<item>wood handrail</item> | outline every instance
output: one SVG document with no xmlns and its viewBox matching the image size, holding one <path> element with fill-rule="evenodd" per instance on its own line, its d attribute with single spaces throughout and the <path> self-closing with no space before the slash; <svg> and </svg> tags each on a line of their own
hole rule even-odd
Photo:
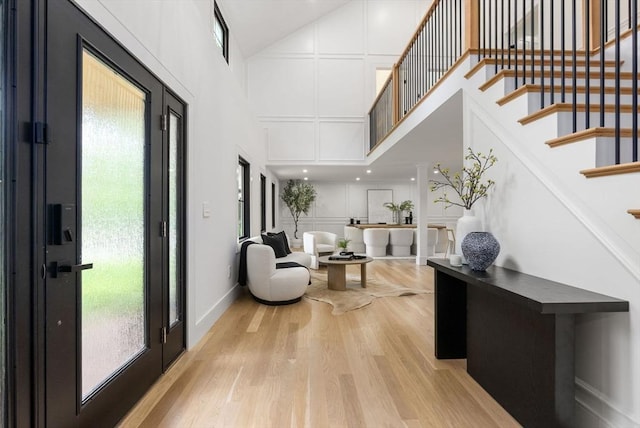
<svg viewBox="0 0 640 428">
<path fill-rule="evenodd" d="M 380 91 L 374 100 L 370 109 L 368 113 L 369 115 L 374 110 L 378 102 L 383 95 L 388 85 L 392 82 L 393 78 L 393 70 L 396 66 L 395 63 L 391 71 L 391 72 L 383 85 Z"/>
</svg>

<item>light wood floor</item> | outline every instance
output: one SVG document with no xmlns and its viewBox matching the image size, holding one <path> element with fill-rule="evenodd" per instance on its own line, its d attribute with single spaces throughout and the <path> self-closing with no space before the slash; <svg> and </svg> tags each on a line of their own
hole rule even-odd
<svg viewBox="0 0 640 428">
<path fill-rule="evenodd" d="M 331 307 L 325 303 L 304 299 L 298 304 L 276 307 L 260 306 L 247 293 L 229 308 L 195 349 L 185 354 L 155 385 L 121 423 L 122 427 L 464 427 L 516 427 L 520 425 L 466 374 L 464 360 L 439 361 L 434 358 L 433 327 L 433 294 L 377 299 L 368 307 L 337 316 L 331 315 Z M 368 277 L 405 286 L 433 290 L 433 270 L 408 260 L 376 261 L 368 266 Z M 349 267 L 348 273 L 359 274 L 359 267 Z"/>
</svg>

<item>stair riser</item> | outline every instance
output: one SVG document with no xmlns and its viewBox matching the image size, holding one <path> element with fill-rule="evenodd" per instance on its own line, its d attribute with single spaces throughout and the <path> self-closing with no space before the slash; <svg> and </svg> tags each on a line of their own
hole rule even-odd
<svg viewBox="0 0 640 428">
<path fill-rule="evenodd" d="M 558 136 L 568 135 L 574 132 L 572 123 L 573 119 L 572 112 L 560 112 L 554 114 L 557 116 L 558 130 Z M 590 120 L 589 127 L 615 127 L 615 115 L 612 113 L 605 114 L 605 121 L 604 125 L 600 125 L 600 117 L 599 112 L 591 112 L 589 116 Z M 576 130 L 579 131 L 587 129 L 586 122 L 586 116 L 585 112 L 577 112 L 576 120 L 577 120 Z M 632 115 L 628 113 L 620 113 L 620 124 L 621 128 L 632 128 Z M 640 123 L 640 115 L 637 117 L 639 118 L 638 122 Z"/>
<path fill-rule="evenodd" d="M 616 164 L 615 153 L 615 138 L 611 137 L 598 137 L 596 140 L 596 167 L 607 166 Z M 628 163 L 633 161 L 633 142 L 632 138 L 620 138 L 620 163 Z"/>
<path fill-rule="evenodd" d="M 516 78 L 508 77 L 500 80 L 504 80 L 505 95 L 523 85 L 522 81 L 522 77 L 519 77 L 517 83 L 518 83 L 516 88 Z M 600 87 L 600 79 L 589 79 L 590 88 L 595 88 Z M 632 82 L 628 80 L 620 80 L 620 87 L 627 88 L 632 88 Z M 604 82 L 605 87 L 615 87 L 615 79 L 606 79 Z M 573 78 L 568 78 L 564 79 L 565 87 L 573 87 Z M 586 79 L 576 79 L 576 87 L 586 86 Z M 553 86 L 562 86 L 562 79 L 556 77 L 553 82 Z M 544 86 L 548 89 L 551 85 L 551 79 L 544 79 Z M 538 78 L 535 78 L 533 84 L 540 85 L 542 81 Z M 529 77 L 526 80 L 526 84 L 532 83 Z"/>
<path fill-rule="evenodd" d="M 527 114 L 531 114 L 540 110 L 540 93 L 526 93 L 528 109 Z M 600 104 L 600 95 L 596 93 L 591 93 L 589 100 L 589 104 Z M 631 105 L 633 100 L 631 95 L 621 95 L 621 104 Z M 615 104 L 615 94 L 605 94 L 605 104 Z M 586 104 L 586 94 L 582 93 L 578 93 L 576 97 L 578 104 Z M 551 105 L 551 95 L 547 92 L 544 96 L 544 106 L 547 106 Z M 566 93 L 564 103 L 572 103 L 573 98 L 571 93 Z M 554 95 L 554 103 L 559 103 L 563 102 L 560 94 L 556 92 Z"/>
<path fill-rule="evenodd" d="M 485 80 L 489 80 L 501 71 L 502 69 L 499 64 L 497 71 L 494 65 L 489 65 L 483 68 L 485 69 L 477 72 L 478 75 L 482 75 Z M 518 64 L 518 75 L 520 79 L 524 72 L 529 77 L 531 73 L 531 67 L 529 63 L 524 70 L 521 64 Z M 590 69 L 592 73 L 600 73 L 600 65 L 590 65 Z M 550 77 L 550 72 L 551 68 L 548 64 L 544 69 L 546 71 L 545 76 L 548 80 Z M 561 64 L 554 64 L 554 73 L 558 73 L 562 68 Z M 615 72 L 616 68 L 612 66 L 605 66 L 605 72 Z M 513 64 L 509 68 L 505 62 L 504 70 L 509 69 L 515 72 L 515 65 Z M 536 74 L 542 69 L 541 65 L 534 65 L 534 70 Z M 578 72 L 582 72 L 587 69 L 585 65 L 580 65 L 577 69 Z M 565 67 L 568 75 L 571 71 L 571 65 L 566 63 Z M 555 78 L 559 78 L 557 74 Z"/>
</svg>

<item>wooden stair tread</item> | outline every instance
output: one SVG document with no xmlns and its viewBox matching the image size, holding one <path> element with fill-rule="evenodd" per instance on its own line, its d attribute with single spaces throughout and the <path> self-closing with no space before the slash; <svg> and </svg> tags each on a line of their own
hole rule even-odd
<svg viewBox="0 0 640 428">
<path fill-rule="evenodd" d="M 587 169 L 580 171 L 586 178 L 590 178 L 606 176 L 622 174 L 635 173 L 640 173 L 640 162 L 630 162 L 632 163 L 627 163 Z"/>
<path fill-rule="evenodd" d="M 509 57 L 505 56 L 504 60 L 501 58 L 489 57 L 491 58 L 484 58 L 477 63 L 465 74 L 465 78 L 469 79 L 477 72 L 485 66 L 495 66 L 495 64 L 504 64 L 505 70 L 513 69 L 517 63 L 519 67 L 523 65 L 526 66 L 531 66 L 531 59 L 519 57 L 515 58 L 512 56 L 509 64 Z M 604 65 L 609 68 L 616 68 L 616 60 L 605 60 Z M 554 68 L 562 66 L 562 58 L 553 57 Z M 586 67 L 586 59 L 580 59 L 576 61 L 576 67 Z M 590 63 L 590 67 L 600 67 L 600 60 L 592 60 Z M 572 59 L 565 59 L 564 63 L 565 67 L 570 67 L 573 63 Z M 539 65 L 543 63 L 541 58 L 535 58 L 533 62 L 534 65 Z M 549 65 L 552 63 L 551 58 L 544 58 L 544 64 Z M 622 65 L 624 61 L 620 61 L 620 65 Z"/>
<path fill-rule="evenodd" d="M 636 219 L 640 219 L 640 209 L 631 209 L 627 211 L 627 212 L 636 218 Z"/>
<path fill-rule="evenodd" d="M 516 71 L 509 69 L 503 69 L 489 79 L 478 88 L 482 91 L 485 91 L 500 80 L 507 78 L 516 77 Z M 536 70 L 534 72 L 534 78 L 538 78 L 541 76 L 549 79 L 551 74 L 550 70 L 546 70 L 543 72 Z M 620 80 L 632 80 L 634 74 L 630 72 L 620 72 Z M 590 79 L 600 79 L 600 73 L 596 71 L 592 71 L 588 74 Z M 604 72 L 604 79 L 614 79 L 617 72 L 610 72 Z M 518 69 L 518 78 L 525 76 L 530 79 L 531 75 L 530 71 L 523 72 Z M 576 79 L 581 79 L 587 76 L 587 71 L 578 71 L 576 74 Z M 563 70 L 554 70 L 553 74 L 554 78 L 562 78 Z M 570 71 L 564 71 L 564 79 L 573 78 L 573 73 Z M 640 74 L 636 74 L 636 78 L 640 78 Z"/>
<path fill-rule="evenodd" d="M 601 137 L 615 137 L 616 132 L 614 128 L 598 127 L 594 127 L 559 137 L 546 141 L 546 144 L 553 148 L 566 144 L 582 141 L 587 139 Z M 628 128 L 620 129 L 620 136 L 626 138 L 633 137 L 633 130 Z"/>
<path fill-rule="evenodd" d="M 542 91 L 542 86 L 538 84 L 526 84 L 521 86 L 503 97 L 497 101 L 497 104 L 503 105 L 525 93 L 537 93 Z M 631 87 L 620 87 L 620 95 L 630 95 L 634 92 Z M 599 94 L 601 91 L 601 87 L 591 85 L 589 88 L 589 93 Z M 608 86 L 604 88 L 604 94 L 615 94 L 616 88 L 612 86 Z M 586 93 L 586 86 L 576 86 L 576 93 L 581 94 Z M 562 85 L 554 85 L 554 91 L 559 96 L 562 90 Z M 565 85 L 565 93 L 570 95 L 573 91 L 573 87 Z M 544 86 L 545 93 L 549 92 L 551 87 L 549 84 Z M 640 95 L 640 87 L 636 92 Z"/>
<path fill-rule="evenodd" d="M 535 112 L 517 121 L 523 125 L 525 125 L 554 113 L 563 112 L 573 112 L 573 104 L 569 103 L 555 103 Z M 633 106 L 629 105 L 620 105 L 620 113 L 633 113 Z M 608 104 L 604 106 L 605 112 L 616 112 L 616 106 L 612 104 Z M 599 104 L 591 104 L 589 107 L 590 112 L 599 112 L 601 107 Z M 586 112 L 586 104 L 576 104 L 576 112 Z"/>
</svg>

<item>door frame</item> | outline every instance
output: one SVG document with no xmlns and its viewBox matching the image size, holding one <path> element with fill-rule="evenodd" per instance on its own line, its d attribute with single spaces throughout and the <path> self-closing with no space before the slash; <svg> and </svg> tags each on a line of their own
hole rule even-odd
<svg viewBox="0 0 640 428">
<path fill-rule="evenodd" d="M 7 422 L 10 427 L 42 427 L 46 425 L 45 402 L 45 355 L 44 351 L 45 323 L 45 236 L 46 206 L 43 202 L 46 186 L 44 163 L 47 140 L 51 138 L 40 124 L 45 124 L 45 98 L 46 21 L 48 0 L 7 0 L 7 23 L 8 27 L 6 80 L 9 84 L 4 94 L 6 102 L 5 120 L 7 193 L 6 197 L 7 265 L 7 363 Z M 182 285 L 185 304 L 183 315 L 185 322 L 184 336 L 186 337 L 186 270 L 187 266 L 186 239 L 187 229 L 183 221 L 183 281 Z M 180 100 L 185 107 L 183 141 L 186 156 L 187 126 L 187 104 Z M 90 17 L 92 22 L 127 52 L 132 54 Z M 183 186 L 186 190 L 187 163 L 185 155 L 184 160 Z M 186 191 L 183 196 L 183 219 L 186 219 Z M 133 56 L 144 69 L 150 71 Z M 69 0 L 75 8 L 81 9 Z"/>
</svg>

